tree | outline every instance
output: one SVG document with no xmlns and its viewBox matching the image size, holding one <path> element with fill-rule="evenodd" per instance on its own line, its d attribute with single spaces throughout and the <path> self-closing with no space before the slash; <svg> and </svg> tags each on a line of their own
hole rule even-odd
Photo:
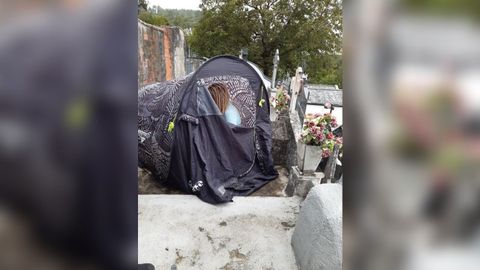
<svg viewBox="0 0 480 270">
<path fill-rule="evenodd" d="M 148 4 L 149 6 L 148 0 L 138 0 L 138 18 L 143 21 L 150 24 L 158 26 L 162 26 L 169 25 L 169 21 L 164 17 L 153 13 L 148 10 Z"/>
<path fill-rule="evenodd" d="M 333 54 L 321 54 L 323 55 L 318 55 L 310 59 L 306 68 L 308 70 L 308 81 L 326 84 L 337 85 L 343 90 L 342 76 L 343 78 L 342 55 Z"/>
<path fill-rule="evenodd" d="M 480 21 L 480 1 L 476 0 L 444 0 L 440 1 L 436 0 L 406 0 L 401 3 L 402 8 L 411 12 L 420 14 L 426 14 L 444 17 L 459 17 L 465 19 L 464 17 L 468 17 L 475 20 Z"/>
<path fill-rule="evenodd" d="M 143 11 L 143 10 L 139 12 L 138 18 L 141 20 L 147 23 L 158 26 L 163 26 L 170 25 L 169 21 L 164 17 L 156 14 L 154 14 L 148 11 Z"/>
<path fill-rule="evenodd" d="M 148 7 L 148 0 L 139 0 L 137 1 L 138 7 L 138 13 L 140 13 L 143 9 L 143 11 L 147 11 Z"/>
<path fill-rule="evenodd" d="M 322 54 L 341 54 L 341 45 L 342 13 L 341 0 L 203 0 L 201 5 L 203 16 L 195 27 L 189 41 L 192 50 L 203 56 L 210 57 L 220 54 L 230 54 L 237 55 L 243 46 L 249 49 L 249 54 L 248 58 L 259 65 L 267 75 L 271 75 L 272 67 L 272 60 L 276 49 L 280 49 L 280 71 L 292 71 L 303 62 L 312 62 L 308 65 L 310 69 L 315 69 L 318 62 L 311 59 L 321 59 Z"/>
<path fill-rule="evenodd" d="M 161 16 L 167 19 L 171 25 L 178 26 L 184 29 L 189 29 L 194 27 L 199 21 L 202 14 L 201 10 L 187 10 L 181 9 L 183 10 L 171 9 L 164 9 L 156 5 L 155 5 L 148 9 L 150 12 Z"/>
</svg>

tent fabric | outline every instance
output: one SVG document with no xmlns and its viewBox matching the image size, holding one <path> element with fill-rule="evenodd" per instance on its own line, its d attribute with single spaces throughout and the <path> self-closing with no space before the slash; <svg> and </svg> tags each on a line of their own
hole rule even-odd
<svg viewBox="0 0 480 270">
<path fill-rule="evenodd" d="M 139 137 L 138 146 L 139 166 L 151 171 L 159 181 L 167 179 L 169 171 L 171 146 L 173 142 L 173 133 L 168 132 L 168 126 L 177 113 L 180 101 L 186 89 L 184 86 L 190 77 L 188 76 L 181 79 L 163 82 L 145 86 L 139 91 L 138 98 L 138 129 Z"/>
<path fill-rule="evenodd" d="M 273 161 L 271 153 L 272 141 L 272 133 L 269 112 L 268 94 L 265 89 L 261 76 L 246 62 L 233 56 L 220 56 L 211 59 L 203 64 L 196 72 L 178 80 L 163 82 L 146 86 L 139 91 L 138 117 L 139 123 L 139 165 L 151 171 L 159 181 L 163 181 L 188 193 L 196 194 L 200 199 L 210 203 L 221 203 L 231 201 L 233 197 L 250 194 L 271 180 L 276 178 L 277 174 L 273 167 Z M 233 125 L 227 122 L 208 92 L 208 86 L 216 82 L 224 83 L 230 91 L 230 102 L 240 111 L 241 125 Z M 262 98 L 265 104 L 260 106 Z M 171 121 L 175 124 L 172 129 Z"/>
<path fill-rule="evenodd" d="M 231 102 L 239 111 L 241 119 L 241 126 L 248 127 L 254 127 L 256 118 L 256 108 L 254 91 L 250 86 L 248 80 L 239 76 L 230 76 L 219 76 L 211 77 L 203 79 L 204 83 L 207 87 L 214 83 L 220 83 L 224 84 L 228 88 L 230 96 Z"/>
</svg>

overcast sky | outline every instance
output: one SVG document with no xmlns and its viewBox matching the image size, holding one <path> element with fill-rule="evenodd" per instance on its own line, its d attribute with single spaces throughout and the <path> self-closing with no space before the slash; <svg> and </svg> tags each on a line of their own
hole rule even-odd
<svg viewBox="0 0 480 270">
<path fill-rule="evenodd" d="M 149 0 L 149 6 L 152 6 L 157 5 L 165 9 L 192 9 L 199 10 L 199 6 L 201 2 L 201 0 Z"/>
</svg>

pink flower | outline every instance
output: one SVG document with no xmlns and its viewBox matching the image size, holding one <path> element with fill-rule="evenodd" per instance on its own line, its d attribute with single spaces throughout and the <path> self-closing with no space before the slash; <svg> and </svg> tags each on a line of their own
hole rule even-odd
<svg viewBox="0 0 480 270">
<path fill-rule="evenodd" d="M 328 133 L 327 135 L 327 139 L 333 139 L 334 137 L 333 133 Z"/>
<path fill-rule="evenodd" d="M 322 158 L 328 158 L 330 155 L 330 150 L 328 149 L 323 149 L 322 154 Z"/>
<path fill-rule="evenodd" d="M 308 124 L 309 127 L 311 127 L 315 126 L 315 123 L 313 121 L 309 121 Z"/>
</svg>

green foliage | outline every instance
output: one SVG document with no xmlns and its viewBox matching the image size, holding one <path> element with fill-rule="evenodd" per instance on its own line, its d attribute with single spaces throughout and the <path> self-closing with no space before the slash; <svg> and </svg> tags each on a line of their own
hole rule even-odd
<svg viewBox="0 0 480 270">
<path fill-rule="evenodd" d="M 326 54 L 316 56 L 310 59 L 306 68 L 308 74 L 308 78 L 309 82 L 322 84 L 337 85 L 343 90 L 342 75 L 343 77 L 342 55 L 330 55 Z"/>
<path fill-rule="evenodd" d="M 339 145 L 341 151 L 343 147 L 343 138 L 336 136 L 333 132 L 334 129 L 338 127 L 337 121 L 335 117 L 329 113 L 326 113 L 322 115 L 318 114 L 314 115 L 308 114 L 306 115 L 304 123 L 303 130 L 301 134 L 301 141 L 308 145 L 314 145 L 321 146 L 322 150 L 322 157 L 325 158 L 330 156 L 334 149 L 335 145 Z"/>
<path fill-rule="evenodd" d="M 279 87 L 277 89 L 275 97 L 271 97 L 272 103 L 277 113 L 280 113 L 284 111 L 287 111 L 289 107 L 290 97 L 288 94 L 287 89 L 284 89 L 284 87 Z"/>
<path fill-rule="evenodd" d="M 148 8 L 148 0 L 138 0 L 137 3 L 138 8 L 139 12 L 142 10 L 146 11 Z"/>
<path fill-rule="evenodd" d="M 163 9 L 158 6 L 154 6 L 149 9 L 150 12 L 161 16 L 165 18 L 169 21 L 171 25 L 178 26 L 184 29 L 192 28 L 197 24 L 200 19 L 202 15 L 202 11 L 198 10 L 187 10 L 181 9 L 183 10 L 171 9 Z"/>
<path fill-rule="evenodd" d="M 478 20 L 480 19 L 480 1 L 476 0 L 407 0 L 402 2 L 402 7 L 410 12 L 426 14 L 437 15 L 444 17 L 452 17 L 466 16 Z"/>
<path fill-rule="evenodd" d="M 170 25 L 169 21 L 164 17 L 159 15 L 154 14 L 150 12 L 141 10 L 138 16 L 138 18 L 141 20 L 145 22 L 153 25 L 160 26 Z"/>
<path fill-rule="evenodd" d="M 341 85 L 341 76 L 335 75 L 338 70 L 318 71 L 323 68 L 333 69 L 339 66 L 335 64 L 321 62 L 329 60 L 325 55 L 332 55 L 341 53 L 342 23 L 342 4 L 340 0 L 203 0 L 201 6 L 203 15 L 198 23 L 194 28 L 192 35 L 188 40 L 193 51 L 202 56 L 209 57 L 221 54 L 227 54 L 238 55 L 241 48 L 248 48 L 249 52 L 248 59 L 258 64 L 267 75 L 271 76 L 273 56 L 277 48 L 280 52 L 280 71 L 288 71 L 292 74 L 296 67 L 303 64 L 307 66 L 306 73 L 314 73 L 313 79 L 326 81 Z"/>
</svg>

